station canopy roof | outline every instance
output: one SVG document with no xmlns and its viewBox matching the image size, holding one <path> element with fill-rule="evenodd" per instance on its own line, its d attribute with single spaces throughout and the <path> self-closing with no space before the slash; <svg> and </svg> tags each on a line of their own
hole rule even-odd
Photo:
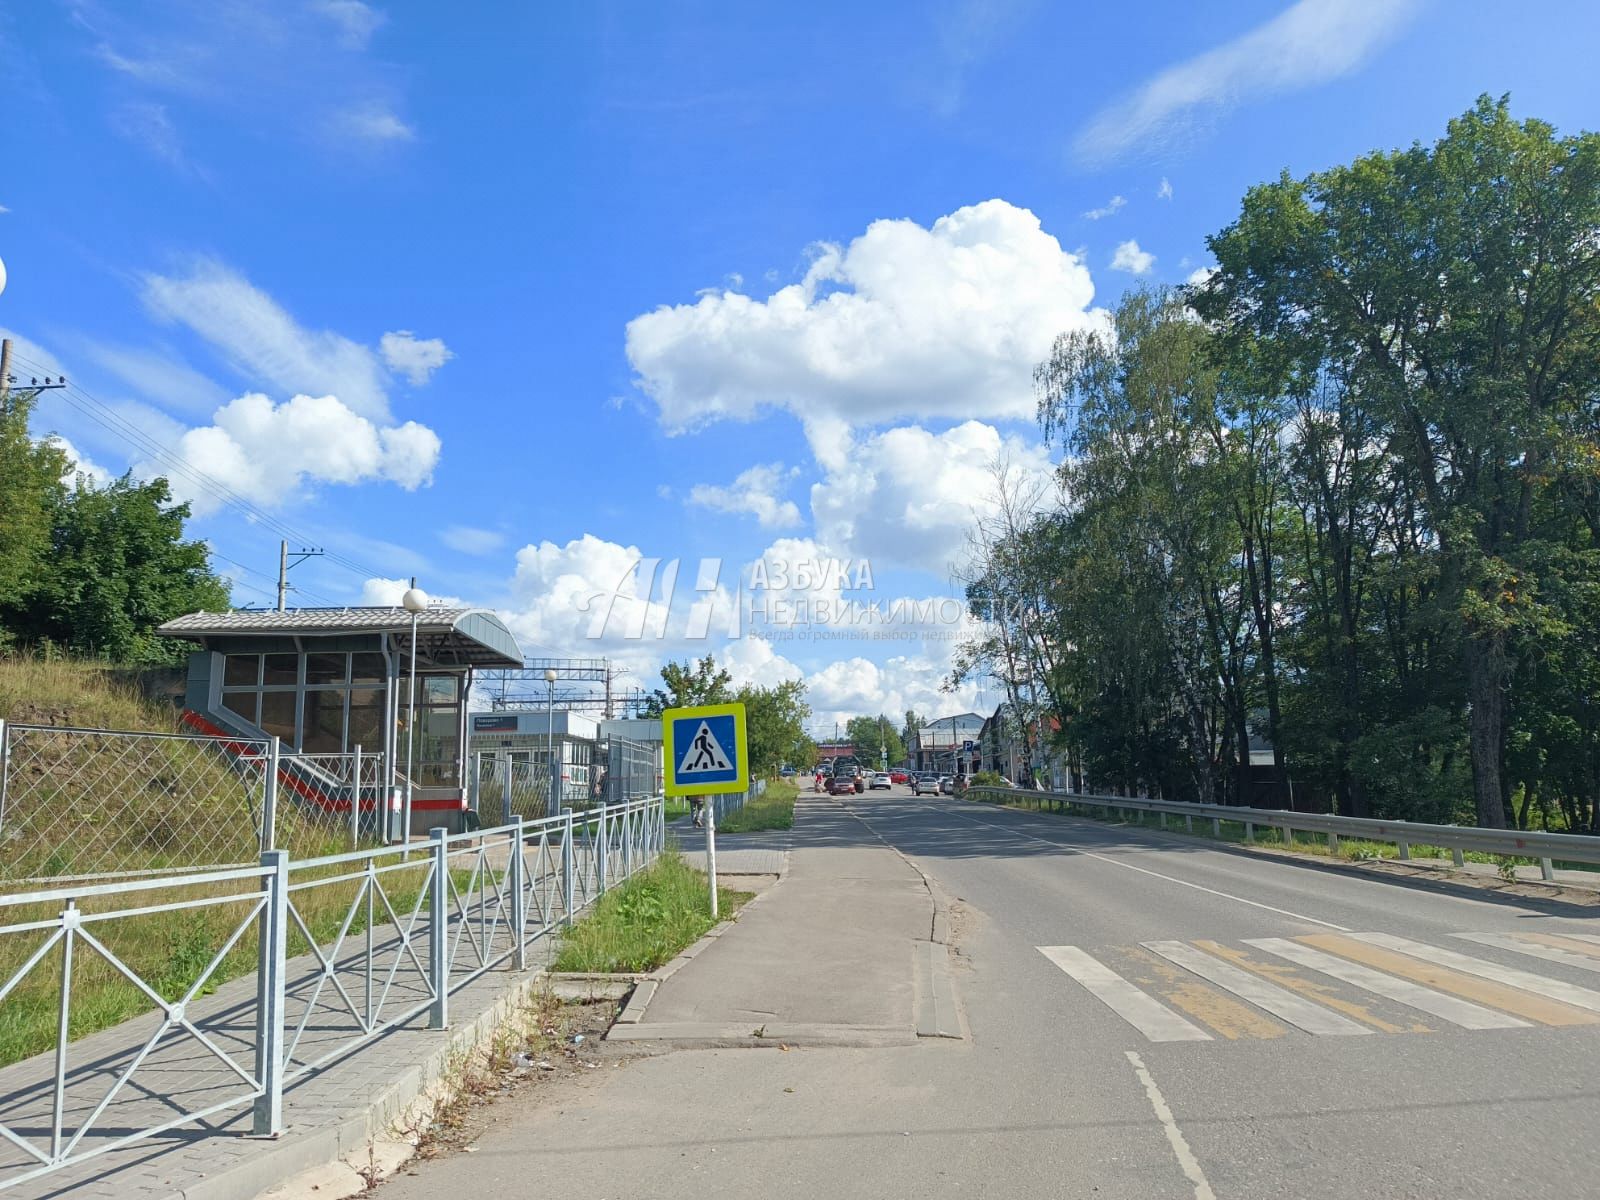
<svg viewBox="0 0 1600 1200">
<path fill-rule="evenodd" d="M 154 631 L 161 636 L 191 640 L 209 648 L 212 640 L 223 639 L 234 646 L 240 638 L 316 638 L 378 633 L 399 634 L 395 644 L 402 652 L 409 648 L 413 615 L 402 607 L 348 607 L 275 610 L 238 610 L 217 613 L 197 612 L 167 622 Z M 416 627 L 420 662 L 426 660 L 436 665 L 521 668 L 525 662 L 512 634 L 496 615 L 484 609 L 435 607 L 418 614 Z"/>
</svg>

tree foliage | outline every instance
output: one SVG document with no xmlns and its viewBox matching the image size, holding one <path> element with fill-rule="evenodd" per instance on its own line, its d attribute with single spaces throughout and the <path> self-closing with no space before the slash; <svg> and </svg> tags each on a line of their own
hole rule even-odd
<svg viewBox="0 0 1600 1200">
<path fill-rule="evenodd" d="M 35 442 L 27 432 L 33 397 L 14 392 L 0 412 L 0 645 L 31 646 L 50 644 L 74 652 L 132 663 L 175 661 L 184 652 L 181 644 L 153 637 L 155 626 L 190 611 L 226 609 L 230 603 L 227 587 L 210 571 L 205 544 L 184 539 L 188 505 L 174 504 L 164 478 L 142 483 L 126 477 L 98 487 L 80 474 L 69 484 L 70 464 L 60 449 L 49 441 Z"/>
<path fill-rule="evenodd" d="M 1437 142 L 1250 189 L 1235 221 L 1209 241 L 1219 270 L 1196 289 L 1133 293 L 1119 305 L 1109 330 L 1063 334 L 1036 374 L 1042 426 L 1062 452 L 1063 499 L 989 534 L 968 584 L 969 605 L 987 631 L 968 646 L 967 667 L 992 672 L 1009 653 L 1020 698 L 1039 691 L 1061 722 L 1060 749 L 1092 784 L 1221 801 L 1287 799 L 1287 787 L 1324 795 L 1342 813 L 1600 830 L 1600 712 L 1592 702 L 1600 675 L 1600 136 L 1558 137 L 1547 124 L 1512 119 L 1506 102 L 1482 99 Z"/>
<path fill-rule="evenodd" d="M 850 718 L 846 725 L 845 738 L 852 746 L 854 756 L 859 763 L 876 767 L 882 762 L 897 764 L 903 762 L 906 754 L 905 745 L 893 720 L 884 713 L 877 716 L 859 716 Z"/>
</svg>

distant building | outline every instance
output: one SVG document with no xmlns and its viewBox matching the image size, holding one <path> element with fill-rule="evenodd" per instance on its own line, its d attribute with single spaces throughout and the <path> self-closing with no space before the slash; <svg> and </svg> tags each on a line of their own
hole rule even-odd
<svg viewBox="0 0 1600 1200">
<path fill-rule="evenodd" d="M 916 732 L 910 752 L 914 768 L 919 772 L 964 775 L 975 773 L 979 768 L 978 740 L 985 719 L 974 711 L 925 721 Z"/>
</svg>

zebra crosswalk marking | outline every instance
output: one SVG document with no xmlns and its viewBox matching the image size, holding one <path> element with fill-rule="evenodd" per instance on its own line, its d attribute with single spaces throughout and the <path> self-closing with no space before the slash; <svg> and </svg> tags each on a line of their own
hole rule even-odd
<svg viewBox="0 0 1600 1200">
<path fill-rule="evenodd" d="M 1524 939 L 1569 950 L 1596 958 L 1600 958 L 1600 937 L 1591 938 L 1590 935 L 1572 934 L 1555 934 L 1532 932 L 1521 935 Z"/>
<path fill-rule="evenodd" d="M 1153 1042 L 1211 1041 L 1211 1035 L 1161 1004 L 1083 951 L 1073 946 L 1037 947 L 1043 955 Z"/>
<path fill-rule="evenodd" d="M 1317 978 L 1308 978 L 1288 964 L 1256 959 L 1246 952 L 1212 940 L 1195 939 L 1192 944 L 1207 952 L 1263 977 L 1272 983 L 1300 994 L 1317 1004 L 1326 1006 L 1356 1021 L 1386 1033 L 1433 1033 L 1432 1027 L 1417 1022 L 1401 1025 L 1385 1020 L 1364 1003 L 1348 998 Z"/>
<path fill-rule="evenodd" d="M 1245 939 L 1247 944 L 1459 1026 L 1470 1029 L 1529 1027 L 1529 1022 L 1407 980 L 1391 976 L 1289 939 L 1279 938 Z"/>
<path fill-rule="evenodd" d="M 1228 1040 L 1272 1040 L 1289 1035 L 1289 1028 L 1251 1006 L 1206 983 L 1166 960 L 1138 946 L 1122 948 L 1114 959 L 1130 981 L 1152 990 L 1168 1004 L 1214 1034 Z"/>
<path fill-rule="evenodd" d="M 1583 952 L 1575 953 L 1561 945 L 1529 940 L 1517 935 L 1486 933 L 1456 933 L 1456 937 L 1477 943 L 1532 956 L 1593 972 L 1600 973 L 1600 958 L 1591 957 Z"/>
<path fill-rule="evenodd" d="M 1248 972 L 1239 967 L 1207 954 L 1184 942 L 1174 940 L 1141 943 L 1149 950 L 1308 1033 L 1329 1036 L 1371 1035 L 1373 1030 Z"/>
<path fill-rule="evenodd" d="M 1595 1013 L 1600 1014 L 1600 992 L 1546 977 L 1393 935 L 1378 933 L 1350 934 L 1350 937 L 1458 971 L 1511 986 Z"/>
</svg>

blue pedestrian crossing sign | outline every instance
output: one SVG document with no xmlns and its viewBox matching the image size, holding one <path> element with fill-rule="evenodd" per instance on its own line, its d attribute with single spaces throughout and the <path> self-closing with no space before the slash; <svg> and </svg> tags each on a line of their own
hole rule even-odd
<svg viewBox="0 0 1600 1200">
<path fill-rule="evenodd" d="M 675 796 L 743 792 L 749 787 L 748 749 L 745 706 L 738 703 L 670 709 L 663 713 L 663 743 L 665 774 L 665 794 Z"/>
</svg>

